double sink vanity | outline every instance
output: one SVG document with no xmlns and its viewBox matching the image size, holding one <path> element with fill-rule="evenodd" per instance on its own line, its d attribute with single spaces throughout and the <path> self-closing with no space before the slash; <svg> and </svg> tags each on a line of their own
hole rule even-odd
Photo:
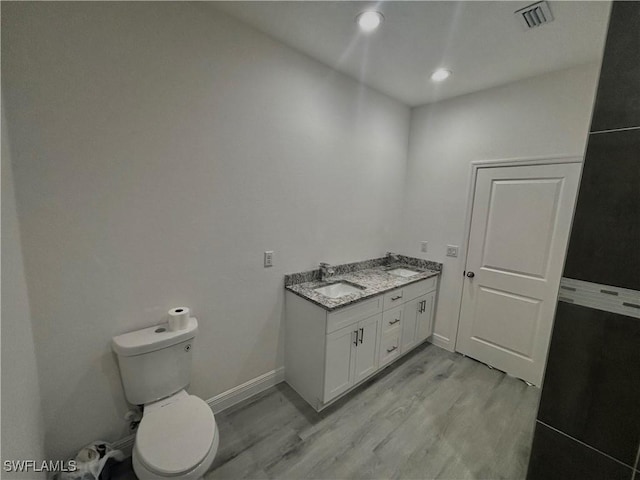
<svg viewBox="0 0 640 480">
<path fill-rule="evenodd" d="M 324 408 L 363 381 L 426 340 L 433 333 L 433 320 L 439 277 L 443 264 L 406 256 L 390 254 L 385 257 L 332 267 L 323 263 L 319 269 L 285 276 L 286 323 L 285 328 L 285 379 L 290 386 L 318 411 Z"/>
</svg>

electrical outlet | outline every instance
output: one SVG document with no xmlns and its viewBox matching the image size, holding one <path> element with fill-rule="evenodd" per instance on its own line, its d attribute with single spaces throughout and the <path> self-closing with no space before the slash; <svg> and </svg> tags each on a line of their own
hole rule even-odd
<svg viewBox="0 0 640 480">
<path fill-rule="evenodd" d="M 420 244 L 420 248 L 421 252 L 425 253 L 427 252 L 427 248 L 428 242 L 426 241 L 422 241 Z"/>
<path fill-rule="evenodd" d="M 458 257 L 458 253 L 459 247 L 454 245 L 447 245 L 446 256 L 453 257 Z"/>
<path fill-rule="evenodd" d="M 269 267 L 273 266 L 273 258 L 274 252 L 272 251 L 265 251 L 264 254 L 264 267 Z"/>
</svg>

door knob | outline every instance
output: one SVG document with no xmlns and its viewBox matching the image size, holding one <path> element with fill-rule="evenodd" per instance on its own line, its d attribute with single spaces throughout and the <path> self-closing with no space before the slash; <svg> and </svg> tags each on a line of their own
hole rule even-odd
<svg viewBox="0 0 640 480">
<path fill-rule="evenodd" d="M 475 276 L 474 272 L 470 272 L 472 271 L 468 272 L 467 271 L 466 276 L 469 278 L 473 278 Z"/>
</svg>

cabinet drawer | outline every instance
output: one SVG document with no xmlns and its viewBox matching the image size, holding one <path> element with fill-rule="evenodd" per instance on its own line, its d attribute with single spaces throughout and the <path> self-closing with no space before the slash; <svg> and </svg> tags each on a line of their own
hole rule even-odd
<svg viewBox="0 0 640 480">
<path fill-rule="evenodd" d="M 399 306 L 385 311 L 383 314 L 382 325 L 381 332 L 383 336 L 397 329 L 398 330 L 400 329 L 403 312 L 403 306 L 399 304 Z"/>
<path fill-rule="evenodd" d="M 393 331 L 382 337 L 379 355 L 379 368 L 380 368 L 392 361 L 400 355 L 400 329 Z"/>
<path fill-rule="evenodd" d="M 387 310 L 403 303 L 407 300 L 404 297 L 404 288 L 400 288 L 388 292 L 384 294 L 384 310 Z"/>
<path fill-rule="evenodd" d="M 382 311 L 382 296 L 379 296 L 338 310 L 327 315 L 327 333 L 330 333 L 339 329 L 343 328 Z"/>
<path fill-rule="evenodd" d="M 437 277 L 431 277 L 431 278 L 418 282 L 403 287 L 404 293 L 404 301 L 412 300 L 427 293 L 436 289 L 437 285 Z"/>
</svg>

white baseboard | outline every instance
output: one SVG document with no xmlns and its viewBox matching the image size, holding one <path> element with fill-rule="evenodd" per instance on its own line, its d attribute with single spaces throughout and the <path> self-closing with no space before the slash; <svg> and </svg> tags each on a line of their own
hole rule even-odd
<svg viewBox="0 0 640 480">
<path fill-rule="evenodd" d="M 132 454 L 132 451 L 135 438 L 135 434 L 133 434 L 112 443 L 114 449 L 122 451 L 125 456 L 129 458 Z"/>
<path fill-rule="evenodd" d="M 454 347 L 450 339 L 434 333 L 431 338 L 431 342 L 432 344 L 449 351 L 454 351 Z"/>
<path fill-rule="evenodd" d="M 280 367 L 255 378 L 215 396 L 207 401 L 214 413 L 218 413 L 271 387 L 276 385 L 284 380 L 284 367 Z"/>
<path fill-rule="evenodd" d="M 267 389 L 276 385 L 284 380 L 284 367 L 280 367 L 241 384 L 211 398 L 206 401 L 215 414 L 219 413 L 233 406 L 262 392 Z M 114 448 L 122 451 L 126 456 L 130 456 L 132 451 L 135 435 L 130 435 L 113 443 Z"/>
</svg>

